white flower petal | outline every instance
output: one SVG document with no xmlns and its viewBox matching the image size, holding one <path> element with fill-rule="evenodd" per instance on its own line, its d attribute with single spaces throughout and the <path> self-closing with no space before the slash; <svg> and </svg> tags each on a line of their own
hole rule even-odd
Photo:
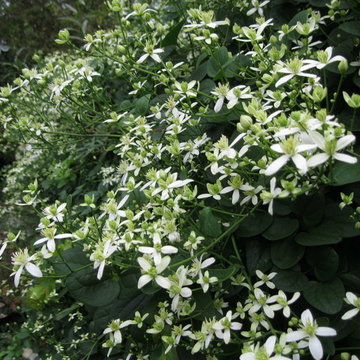
<svg viewBox="0 0 360 360">
<path fill-rule="evenodd" d="M 21 265 L 18 270 L 17 270 L 15 275 L 14 280 L 15 287 L 18 287 L 20 279 L 21 274 L 23 270 L 23 267 L 25 266 Z"/>
<path fill-rule="evenodd" d="M 282 148 L 280 144 L 274 144 L 270 146 L 272 147 L 271 148 L 272 150 L 282 154 L 284 154 L 284 150 Z"/>
<path fill-rule="evenodd" d="M 165 254 L 174 254 L 178 252 L 178 249 L 177 248 L 173 246 L 167 245 L 168 246 L 163 246 L 161 250 L 162 253 Z"/>
<path fill-rule="evenodd" d="M 353 305 L 355 306 L 355 303 L 358 298 L 354 293 L 350 292 L 346 292 L 346 297 L 349 302 Z"/>
<path fill-rule="evenodd" d="M 219 112 L 221 109 L 223 105 L 224 101 L 224 96 L 220 96 L 220 97 L 217 101 L 215 105 L 214 110 L 215 112 Z"/>
<path fill-rule="evenodd" d="M 351 143 L 355 141 L 355 139 L 356 139 L 354 135 L 348 135 L 341 138 L 337 141 L 336 150 L 340 150 L 346 147 L 351 144 Z"/>
<path fill-rule="evenodd" d="M 160 273 L 165 270 L 168 266 L 171 260 L 172 259 L 168 256 L 164 256 L 166 257 L 162 258 L 161 263 L 157 266 L 156 267 L 157 272 Z"/>
<path fill-rule="evenodd" d="M 316 331 L 316 335 L 321 336 L 336 336 L 337 334 L 336 330 L 332 328 L 328 327 L 318 327 Z"/>
<path fill-rule="evenodd" d="M 137 61 L 137 63 L 141 63 L 145 61 L 149 55 L 150 54 L 145 53 L 147 54 L 142 55 Z"/>
<path fill-rule="evenodd" d="M 151 276 L 147 274 L 143 275 L 139 278 L 138 283 L 138 289 L 142 288 L 144 286 L 152 280 Z"/>
<path fill-rule="evenodd" d="M 240 194 L 238 189 L 236 189 L 233 193 L 232 198 L 232 202 L 233 206 L 237 201 L 238 203 L 239 197 L 240 199 Z"/>
<path fill-rule="evenodd" d="M 117 329 L 114 333 L 114 338 L 115 344 L 118 344 L 122 342 L 122 335 L 120 331 L 118 330 Z"/>
<path fill-rule="evenodd" d="M 42 277 L 42 273 L 38 266 L 35 265 L 31 263 L 27 263 L 25 266 L 25 268 L 32 276 L 37 277 Z"/>
<path fill-rule="evenodd" d="M 299 154 L 295 154 L 292 158 L 293 162 L 300 172 L 300 173 L 304 174 L 307 172 L 308 168 L 306 159 L 301 155 Z"/>
<path fill-rule="evenodd" d="M 138 249 L 139 251 L 143 253 L 150 254 L 154 252 L 155 251 L 154 248 L 150 247 L 140 246 Z"/>
<path fill-rule="evenodd" d="M 315 360 L 319 360 L 321 359 L 323 355 L 323 351 L 321 343 L 319 339 L 315 336 L 311 336 L 309 339 L 309 349 L 311 354 Z"/>
<path fill-rule="evenodd" d="M 313 324 L 314 321 L 313 318 L 311 311 L 308 309 L 304 311 L 303 311 L 301 315 L 301 320 L 304 326 L 306 326 L 308 323 Z"/>
<path fill-rule="evenodd" d="M 188 180 L 178 180 L 174 182 L 169 185 L 168 184 L 168 188 L 175 188 L 182 187 L 189 183 L 195 181 L 191 179 L 186 179 Z"/>
<path fill-rule="evenodd" d="M 52 253 L 55 251 L 56 247 L 55 240 L 53 239 L 49 239 L 47 242 L 47 246 L 48 250 Z"/>
<path fill-rule="evenodd" d="M 276 341 L 276 336 L 270 336 L 266 341 L 264 345 L 264 347 L 266 351 L 266 353 L 270 356 L 274 350 L 275 345 Z"/>
<path fill-rule="evenodd" d="M 145 259 L 143 257 L 139 257 L 137 260 L 139 264 L 143 270 L 147 271 L 151 268 L 151 264 Z"/>
<path fill-rule="evenodd" d="M 320 153 L 313 156 L 309 159 L 307 163 L 308 167 L 315 167 L 327 161 L 330 157 L 330 156 L 325 153 Z"/>
<path fill-rule="evenodd" d="M 189 288 L 185 287 L 184 289 L 183 287 L 180 293 L 181 296 L 186 298 L 191 296 L 192 294 L 192 290 Z"/>
<path fill-rule="evenodd" d="M 162 276 L 157 276 L 155 279 L 156 283 L 161 287 L 167 289 L 169 289 L 171 285 L 171 283 L 169 279 Z"/>
<path fill-rule="evenodd" d="M 281 156 L 271 163 L 265 171 L 264 174 L 267 176 L 271 176 L 281 169 L 288 161 L 290 157 L 286 154 Z"/>
<path fill-rule="evenodd" d="M 74 236 L 71 234 L 60 234 L 58 235 L 57 235 L 53 238 L 57 239 L 70 238 Z"/>
<path fill-rule="evenodd" d="M 275 87 L 279 87 L 281 85 L 285 83 L 294 77 L 294 75 L 292 74 L 288 74 L 290 75 L 287 75 L 283 77 L 276 82 Z"/>
<path fill-rule="evenodd" d="M 352 318 L 358 314 L 360 310 L 358 309 L 352 309 L 350 310 L 345 313 L 344 314 L 341 318 L 343 320 L 347 320 Z"/>
<path fill-rule="evenodd" d="M 211 257 L 202 262 L 201 267 L 203 269 L 209 266 L 215 262 L 215 258 L 213 257 Z"/>
<path fill-rule="evenodd" d="M 336 153 L 333 156 L 336 160 L 348 163 L 353 164 L 357 163 L 357 158 L 346 154 Z"/>
<path fill-rule="evenodd" d="M 155 61 L 159 63 L 160 61 L 161 63 L 161 57 L 160 59 L 159 55 L 153 53 L 153 54 L 150 55 L 151 58 Z"/>
<path fill-rule="evenodd" d="M 303 331 L 299 330 L 297 331 L 291 332 L 287 334 L 286 335 L 286 342 L 296 342 L 308 336 L 307 335 L 304 331 Z"/>
</svg>

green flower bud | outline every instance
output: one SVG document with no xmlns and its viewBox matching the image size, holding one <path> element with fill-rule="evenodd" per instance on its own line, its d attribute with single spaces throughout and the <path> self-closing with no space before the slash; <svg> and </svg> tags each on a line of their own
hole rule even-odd
<svg viewBox="0 0 360 360">
<path fill-rule="evenodd" d="M 341 60 L 338 65 L 338 69 L 341 74 L 343 74 L 347 72 L 349 65 L 348 67 L 348 63 L 346 59 L 342 60 Z"/>
<path fill-rule="evenodd" d="M 54 41 L 58 44 L 64 44 L 68 42 L 69 42 L 70 38 L 70 34 L 68 30 L 66 29 L 64 29 L 59 31 L 58 36 L 59 38 Z"/>
</svg>

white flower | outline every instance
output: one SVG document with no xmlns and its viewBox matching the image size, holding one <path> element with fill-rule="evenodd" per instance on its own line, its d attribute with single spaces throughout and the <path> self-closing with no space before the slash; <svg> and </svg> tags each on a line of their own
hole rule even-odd
<svg viewBox="0 0 360 360">
<path fill-rule="evenodd" d="M 264 13 L 262 7 L 263 7 L 270 2 L 270 0 L 266 0 L 261 3 L 260 4 L 258 0 L 251 0 L 252 7 L 253 6 L 254 7 L 247 11 L 246 15 L 249 16 L 255 13 L 256 12 L 258 12 L 259 16 L 264 16 Z"/>
<path fill-rule="evenodd" d="M 253 351 L 246 352 L 240 356 L 240 360 L 256 360 L 260 359 L 273 360 L 291 360 L 287 357 L 285 357 L 276 353 L 274 356 L 271 356 L 275 349 L 276 340 L 276 336 L 270 336 L 266 341 L 262 347 L 260 347 L 258 343 L 253 350 Z"/>
<path fill-rule="evenodd" d="M 213 29 L 220 25 L 229 25 L 230 23 L 229 19 L 223 20 L 214 21 L 214 12 L 212 11 L 206 11 L 208 12 L 203 11 L 199 11 L 198 14 L 199 20 L 200 18 L 200 23 L 194 24 L 189 24 L 184 26 L 184 28 L 186 28 L 190 30 L 195 28 L 204 27 L 208 27 Z"/>
<path fill-rule="evenodd" d="M 205 293 L 208 291 L 210 284 L 214 283 L 218 281 L 217 277 L 210 277 L 209 275 L 209 271 L 205 271 L 204 276 L 200 271 L 199 276 L 199 280 L 198 278 L 197 283 L 201 285 L 202 288 L 204 293 Z"/>
<path fill-rule="evenodd" d="M 255 301 L 254 299 L 253 304 L 249 310 L 249 315 L 253 314 L 257 312 L 261 309 L 263 310 L 267 317 L 272 318 L 274 317 L 274 312 L 275 308 L 274 305 L 270 305 L 268 304 L 273 304 L 276 300 L 276 296 L 273 296 L 269 297 L 264 294 L 263 291 L 258 288 L 255 288 L 254 291 Z"/>
<path fill-rule="evenodd" d="M 55 227 L 47 228 L 41 230 L 41 232 L 44 237 L 38 240 L 33 244 L 36 245 L 46 242 L 47 247 L 49 251 L 53 253 L 55 250 L 56 246 L 55 239 L 60 239 L 69 238 L 73 237 L 73 235 L 68 233 L 63 234 L 55 235 L 57 230 Z"/>
<path fill-rule="evenodd" d="M 260 185 L 256 187 L 257 188 L 252 187 L 248 190 L 243 192 L 245 196 L 240 203 L 240 205 L 242 205 L 246 203 L 251 200 L 251 201 L 254 206 L 257 205 L 258 201 L 258 197 L 257 194 L 264 188 Z"/>
<path fill-rule="evenodd" d="M 283 315 L 288 318 L 290 317 L 291 313 L 289 305 L 295 302 L 300 296 L 300 292 L 295 292 L 290 300 L 287 300 L 286 294 L 281 290 L 280 290 L 277 297 L 276 302 L 279 304 L 274 304 L 273 306 L 274 310 L 278 310 L 283 309 Z"/>
<path fill-rule="evenodd" d="M 215 258 L 213 257 L 208 258 L 204 260 L 203 261 L 203 256 L 207 254 L 203 253 L 203 255 L 202 253 L 199 260 L 197 257 L 193 259 L 193 263 L 191 268 L 189 272 L 193 277 L 197 276 L 200 272 L 201 274 L 201 270 L 206 268 L 215 263 Z"/>
<path fill-rule="evenodd" d="M 55 204 L 45 208 L 43 211 L 44 216 L 50 220 L 59 221 L 57 222 L 62 222 L 63 220 L 64 215 L 63 213 L 64 209 L 65 211 L 66 203 L 64 203 L 60 205 Z"/>
<path fill-rule="evenodd" d="M 209 193 L 202 194 L 198 196 L 198 199 L 202 199 L 210 197 L 212 197 L 216 200 L 220 200 L 221 198 L 220 194 L 222 189 L 221 181 L 218 179 L 215 184 L 206 184 L 208 192 Z"/>
<path fill-rule="evenodd" d="M 339 55 L 332 57 L 333 48 L 332 47 L 328 47 L 324 50 L 319 50 L 316 54 L 319 61 L 316 66 L 317 69 L 321 69 L 325 67 L 329 64 L 333 62 L 346 60 L 344 57 Z"/>
<path fill-rule="evenodd" d="M 232 108 L 238 103 L 239 99 L 250 99 L 254 96 L 251 93 L 251 88 L 248 86 L 242 85 L 240 85 L 233 88 L 227 93 L 226 98 L 229 101 L 226 108 L 230 109 Z"/>
<path fill-rule="evenodd" d="M 188 83 L 186 82 L 182 82 L 180 83 L 176 81 L 175 82 L 174 84 L 177 90 L 174 90 L 174 93 L 183 94 L 190 97 L 195 97 L 198 95 L 192 89 L 194 88 L 197 83 L 197 81 L 195 80 L 193 80 Z"/>
<path fill-rule="evenodd" d="M 273 272 L 268 275 L 264 274 L 262 271 L 258 270 L 256 270 L 256 274 L 258 278 L 259 276 L 260 281 L 259 281 L 254 284 L 255 289 L 257 287 L 263 286 L 261 285 L 266 284 L 270 289 L 274 289 L 275 288 L 275 284 L 273 282 L 269 281 L 274 278 L 277 274 L 276 272 Z"/>
<path fill-rule="evenodd" d="M 273 201 L 281 192 L 282 191 L 281 188 L 276 188 L 276 179 L 274 176 L 270 181 L 270 192 L 266 191 L 267 190 L 262 190 L 260 197 L 263 201 L 263 203 L 264 205 L 269 204 L 268 209 L 269 214 L 272 215 L 273 215 Z"/>
<path fill-rule="evenodd" d="M 320 341 L 317 336 L 336 336 L 337 332 L 333 328 L 327 327 L 319 327 L 313 317 L 309 309 L 307 309 L 302 313 L 301 318 L 302 325 L 300 330 L 288 333 L 286 340 L 288 342 L 295 342 L 305 338 L 308 342 L 309 349 L 312 356 L 315 360 L 320 360 L 323 355 L 323 350 L 322 345 Z"/>
<path fill-rule="evenodd" d="M 327 161 L 328 159 L 333 158 L 340 161 L 352 164 L 356 163 L 358 161 L 355 157 L 345 154 L 339 153 L 339 151 L 343 149 L 355 141 L 355 135 L 347 135 L 339 139 L 334 138 L 326 138 L 319 133 L 315 131 L 311 131 L 310 135 L 312 139 L 319 148 L 325 152 L 316 154 L 309 159 L 307 163 L 309 167 L 314 167 L 319 165 Z"/>
<path fill-rule="evenodd" d="M 232 321 L 240 315 L 235 313 L 233 316 L 231 310 L 229 310 L 223 318 L 218 321 L 213 325 L 213 329 L 215 330 L 215 334 L 219 339 L 223 339 L 225 344 L 228 344 L 230 341 L 230 330 L 234 330 L 238 331 L 242 328 L 242 324 L 238 322 L 234 322 Z"/>
<path fill-rule="evenodd" d="M 216 87 L 214 91 L 211 91 L 211 94 L 218 96 L 218 99 L 215 105 L 214 110 L 215 112 L 219 112 L 223 106 L 224 100 L 227 96 L 230 90 L 229 88 L 229 84 L 219 84 L 218 87 Z"/>
<path fill-rule="evenodd" d="M 315 149 L 318 147 L 314 144 L 302 144 L 298 138 L 292 136 L 277 144 L 273 144 L 271 147 L 272 150 L 277 152 L 283 155 L 278 158 L 269 165 L 265 171 L 265 175 L 270 176 L 274 175 L 278 171 L 291 159 L 301 174 L 305 174 L 307 172 L 308 168 L 306 159 L 299 153 Z"/>
<path fill-rule="evenodd" d="M 117 320 L 113 320 L 103 332 L 103 334 L 107 334 L 109 333 L 113 335 L 114 345 L 119 344 L 122 342 L 122 335 L 120 331 L 122 328 L 126 327 L 135 323 L 135 321 L 129 320 L 123 321 L 125 322 L 120 321 L 120 319 L 115 319 Z"/>
<path fill-rule="evenodd" d="M 346 295 L 346 302 L 354 306 L 356 308 L 347 311 L 341 318 L 343 320 L 347 320 L 354 317 L 359 313 L 360 309 L 360 298 L 351 292 L 347 292 Z"/>
<path fill-rule="evenodd" d="M 186 285 L 192 285 L 192 280 L 185 278 L 188 273 L 188 269 L 181 265 L 177 270 L 175 275 L 171 276 L 171 284 L 169 290 L 169 295 L 172 299 L 171 310 L 174 311 L 177 309 L 180 297 L 187 298 L 192 295 L 192 290 Z"/>
<path fill-rule="evenodd" d="M 166 256 L 161 259 L 159 264 L 155 266 L 152 265 L 151 262 L 143 257 L 139 257 L 137 260 L 144 274 L 139 278 L 138 283 L 138 288 L 141 288 L 154 279 L 158 285 L 163 288 L 168 289 L 170 288 L 171 283 L 169 279 L 164 277 L 160 275 L 168 266 L 171 260 L 170 256 Z"/>
<path fill-rule="evenodd" d="M 240 190 L 243 191 L 248 191 L 253 189 L 254 188 L 247 183 L 244 184 L 244 183 L 240 175 L 235 174 L 231 174 L 232 178 L 228 181 L 229 186 L 226 187 L 222 190 L 221 190 L 220 194 L 224 194 L 226 193 L 233 192 L 232 199 L 232 203 L 233 205 L 240 200 Z"/>
<path fill-rule="evenodd" d="M 153 247 L 141 246 L 138 248 L 138 252 L 139 251 L 146 254 L 150 254 L 154 260 L 154 265 L 159 265 L 161 261 L 161 254 L 174 254 L 178 252 L 178 250 L 176 247 L 168 245 L 164 246 L 161 243 L 160 235 L 156 232 L 153 236 L 153 242 L 154 246 Z"/>
<path fill-rule="evenodd" d="M 286 74 L 288 74 L 280 79 L 276 82 L 275 87 L 278 87 L 291 79 L 295 76 L 309 77 L 316 78 L 316 75 L 309 73 L 305 73 L 305 71 L 310 69 L 316 67 L 317 63 L 312 60 L 302 60 L 298 58 L 295 58 L 290 61 L 282 68 L 279 69 L 278 72 Z"/>
<path fill-rule="evenodd" d="M 97 244 L 96 249 L 91 255 L 90 258 L 91 261 L 94 261 L 94 269 L 98 268 L 97 278 L 100 280 L 102 278 L 104 269 L 106 263 L 106 259 L 112 255 L 117 249 L 117 246 L 112 245 L 112 240 L 108 240 L 104 243 Z"/>
<path fill-rule="evenodd" d="M 165 52 L 164 51 L 164 50 L 159 48 L 155 50 L 153 44 L 147 43 L 144 49 L 145 53 L 145 54 L 140 57 L 137 61 L 137 63 L 143 63 L 149 56 L 156 62 L 161 62 L 161 59 L 158 54 Z"/>
<path fill-rule="evenodd" d="M 29 256 L 27 247 L 23 250 L 20 250 L 13 255 L 12 258 L 12 262 L 14 266 L 18 267 L 17 270 L 11 275 L 15 275 L 14 280 L 15 287 L 18 287 L 21 274 L 24 268 L 33 276 L 36 277 L 42 277 L 42 273 L 38 266 L 32 263 L 32 261 L 36 259 L 36 254 Z"/>
</svg>

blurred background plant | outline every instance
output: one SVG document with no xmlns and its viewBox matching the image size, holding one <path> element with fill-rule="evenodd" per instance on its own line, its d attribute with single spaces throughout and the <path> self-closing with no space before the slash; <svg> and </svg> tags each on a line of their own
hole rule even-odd
<svg viewBox="0 0 360 360">
<path fill-rule="evenodd" d="M 103 29 L 108 27 L 112 22 L 106 4 L 102 1 L 90 0 L 0 0 L 0 86 L 11 82 L 21 71 L 23 67 L 31 68 L 35 62 L 34 57 L 34 53 L 46 54 L 59 49 L 58 45 L 53 41 L 60 29 L 67 28 L 72 34 L 72 41 L 77 44 L 82 44 L 84 34 L 93 32 L 100 27 Z"/>
</svg>

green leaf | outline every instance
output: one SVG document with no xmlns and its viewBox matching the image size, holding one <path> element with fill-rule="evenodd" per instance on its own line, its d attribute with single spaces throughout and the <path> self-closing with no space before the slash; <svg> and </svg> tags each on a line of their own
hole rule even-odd
<svg viewBox="0 0 360 360">
<path fill-rule="evenodd" d="M 118 296 L 120 289 L 119 285 L 117 282 L 110 280 L 99 281 L 96 277 L 96 272 L 89 268 L 78 271 L 78 272 L 71 274 L 66 281 L 66 285 L 72 297 L 90 306 L 98 307 L 106 305 L 110 303 Z"/>
<path fill-rule="evenodd" d="M 358 162 L 354 164 L 350 164 L 342 162 L 337 162 L 334 166 L 332 174 L 333 176 L 332 180 L 332 185 L 337 186 L 339 186 L 356 182 L 360 181 L 360 161 L 358 161 Z"/>
<path fill-rule="evenodd" d="M 324 220 L 319 226 L 312 228 L 306 232 L 300 232 L 295 238 L 295 240 L 298 244 L 306 246 L 316 246 L 332 244 L 336 244 L 342 240 L 341 234 L 341 230 L 337 224 L 329 220 Z"/>
<path fill-rule="evenodd" d="M 346 22 L 342 23 L 344 24 L 339 25 L 339 28 L 347 33 L 358 37 L 360 33 L 360 22 L 358 21 L 350 21 Z"/>
<path fill-rule="evenodd" d="M 205 62 L 202 64 L 192 73 L 191 78 L 191 79 L 199 81 L 203 80 L 207 73 L 207 62 Z"/>
<path fill-rule="evenodd" d="M 72 312 L 80 306 L 80 305 L 76 303 L 71 306 L 61 311 L 55 315 L 55 320 L 59 321 L 60 320 L 67 316 L 68 314 Z"/>
<path fill-rule="evenodd" d="M 213 305 L 213 298 L 208 294 L 210 293 L 204 293 L 202 291 L 198 292 L 193 292 L 193 297 L 196 303 L 196 307 L 194 313 L 193 313 L 195 319 L 204 320 L 204 319 L 208 319 L 214 317 L 217 313 Z"/>
<path fill-rule="evenodd" d="M 274 217 L 273 223 L 262 233 L 262 236 L 269 240 L 279 240 L 287 237 L 291 235 L 299 228 L 299 224 L 298 220 L 289 218 L 290 217 Z"/>
<path fill-rule="evenodd" d="M 149 107 L 150 95 L 142 96 L 142 97 L 136 101 L 135 106 L 135 110 L 138 115 L 145 115 Z"/>
<path fill-rule="evenodd" d="M 219 48 L 216 53 L 212 56 L 210 58 L 207 62 L 207 75 L 215 80 L 217 80 L 225 76 L 228 77 L 232 77 L 231 73 L 226 72 L 227 68 L 232 64 L 234 60 L 233 58 L 229 58 L 227 48 L 223 46 L 223 47 Z"/>
<path fill-rule="evenodd" d="M 252 214 L 245 218 L 241 223 L 236 231 L 236 235 L 240 237 L 252 237 L 260 234 L 264 231 L 272 224 L 273 218 L 266 212 L 258 212 L 253 214 Z"/>
<path fill-rule="evenodd" d="M 225 269 L 210 269 L 209 272 L 210 276 L 214 276 L 218 278 L 218 282 L 220 283 L 228 279 L 232 276 L 239 270 L 240 266 L 239 264 L 235 264 Z"/>
<path fill-rule="evenodd" d="M 300 291 L 304 290 L 308 284 L 308 280 L 305 274 L 299 271 L 289 270 L 279 270 L 273 281 L 278 289 L 285 291 L 291 292 Z"/>
<path fill-rule="evenodd" d="M 272 263 L 270 257 L 270 250 L 269 243 L 256 239 L 246 239 L 246 262 L 248 271 L 250 275 L 254 275 L 256 270 L 258 269 L 264 272 L 268 271 L 271 267 Z"/>
<path fill-rule="evenodd" d="M 339 257 L 336 251 L 332 247 L 328 246 L 322 247 L 315 247 L 309 248 L 307 252 L 307 257 L 306 255 L 308 261 L 314 268 L 315 275 L 319 281 L 328 281 L 332 279 L 335 275 L 338 269 L 339 265 Z"/>
<path fill-rule="evenodd" d="M 167 34 L 161 42 L 160 48 L 161 46 L 162 48 L 167 46 L 176 45 L 178 36 L 184 24 L 184 21 L 181 21 L 171 28 Z"/>
<path fill-rule="evenodd" d="M 281 269 L 288 269 L 292 267 L 298 263 L 302 258 L 305 251 L 305 247 L 298 244 L 294 242 L 292 238 L 288 238 L 281 241 L 275 242 L 271 244 L 271 258 L 274 264 Z"/>
<path fill-rule="evenodd" d="M 200 87 L 200 91 L 206 94 L 210 94 L 210 93 L 216 86 L 215 82 L 213 80 L 209 79 L 205 79 L 205 80 L 201 82 Z"/>
<path fill-rule="evenodd" d="M 138 295 L 134 296 L 124 299 L 115 300 L 108 304 L 97 309 L 94 314 L 92 326 L 94 331 L 103 331 L 103 330 L 111 320 L 118 318 L 123 319 L 131 319 L 135 312 L 136 311 L 141 311 L 151 298 L 152 297 L 138 292 Z"/>
<path fill-rule="evenodd" d="M 318 193 L 316 194 L 315 194 L 310 197 L 305 197 L 308 199 L 307 200 L 306 204 L 302 210 L 302 219 L 305 225 L 309 227 L 313 227 L 314 226 L 319 225 L 322 220 L 324 215 L 325 203 L 325 197 L 322 193 Z"/>
<path fill-rule="evenodd" d="M 330 315 L 335 314 L 340 311 L 343 305 L 343 299 L 345 296 L 345 292 L 343 284 L 340 279 L 336 278 L 329 282 L 324 282 L 310 281 L 307 288 L 303 292 L 305 298 L 309 303 L 317 309 L 325 313 Z"/>
<path fill-rule="evenodd" d="M 212 237 L 218 237 L 222 232 L 221 227 L 218 222 L 216 218 L 213 214 L 211 208 L 207 207 L 205 207 L 205 208 L 201 210 L 199 214 L 200 228 L 201 232 L 206 235 Z"/>
</svg>

